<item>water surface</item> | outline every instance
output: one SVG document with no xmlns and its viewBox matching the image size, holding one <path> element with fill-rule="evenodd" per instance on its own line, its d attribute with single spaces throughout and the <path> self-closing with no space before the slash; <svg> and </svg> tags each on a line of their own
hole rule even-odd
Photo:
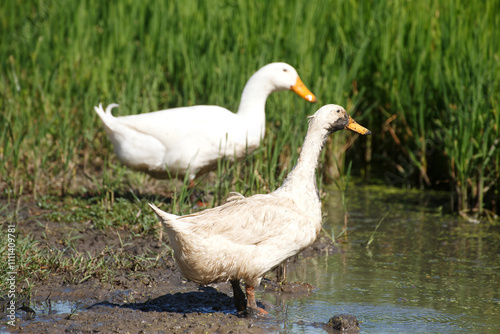
<svg viewBox="0 0 500 334">
<path fill-rule="evenodd" d="M 362 333 L 461 333 L 465 332 L 490 333 L 500 332 L 500 284 L 499 279 L 500 266 L 499 227 L 485 222 L 478 224 L 471 223 L 455 215 L 446 214 L 448 201 L 447 194 L 400 190 L 381 191 L 378 187 L 371 186 L 350 190 L 348 200 L 349 221 L 347 234 L 342 237 L 339 246 L 341 253 L 297 262 L 288 280 L 306 282 L 318 287 L 310 296 L 286 301 L 274 309 L 275 317 L 283 319 L 283 328 L 291 332 L 324 333 L 323 329 L 312 327 L 313 322 L 325 322 L 335 314 L 346 313 L 356 316 L 361 323 Z M 325 230 L 338 236 L 344 225 L 339 193 L 333 193 L 327 198 L 325 210 L 330 213 L 325 224 Z M 374 232 L 374 239 L 368 248 L 364 245 Z M 376 226 L 387 213 L 387 216 L 375 233 Z"/>
</svg>

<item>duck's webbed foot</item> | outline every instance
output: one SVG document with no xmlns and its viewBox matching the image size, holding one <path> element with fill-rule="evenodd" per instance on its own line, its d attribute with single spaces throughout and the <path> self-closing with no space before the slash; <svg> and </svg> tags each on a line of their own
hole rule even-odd
<svg viewBox="0 0 500 334">
<path fill-rule="evenodd" d="M 247 311 L 249 316 L 265 316 L 269 314 L 268 312 L 261 308 L 257 306 L 255 298 L 255 287 L 247 285 L 246 284 L 247 305 Z"/>
<path fill-rule="evenodd" d="M 238 279 L 233 279 L 235 280 L 230 280 L 233 290 L 234 300 L 236 309 L 239 315 L 247 317 L 252 317 L 265 316 L 269 314 L 268 312 L 261 308 L 257 306 L 255 298 L 255 287 L 246 285 L 246 292 L 247 298 L 245 302 L 245 295 L 242 290 Z"/>
</svg>

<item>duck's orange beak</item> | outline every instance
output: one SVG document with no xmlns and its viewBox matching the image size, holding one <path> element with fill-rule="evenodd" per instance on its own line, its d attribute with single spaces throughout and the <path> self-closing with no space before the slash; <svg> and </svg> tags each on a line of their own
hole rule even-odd
<svg viewBox="0 0 500 334">
<path fill-rule="evenodd" d="M 346 126 L 345 129 L 347 129 L 360 134 L 365 135 L 370 135 L 371 133 L 371 131 L 367 129 L 360 125 L 349 116 L 349 122 Z"/>
<path fill-rule="evenodd" d="M 290 89 L 300 96 L 308 101 L 313 103 L 317 101 L 316 97 L 310 91 L 304 84 L 298 76 L 295 84 Z"/>
</svg>

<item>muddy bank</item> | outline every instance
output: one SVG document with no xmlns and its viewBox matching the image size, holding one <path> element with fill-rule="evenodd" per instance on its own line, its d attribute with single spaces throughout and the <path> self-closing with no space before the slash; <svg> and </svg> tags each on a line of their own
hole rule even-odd
<svg viewBox="0 0 500 334">
<path fill-rule="evenodd" d="M 257 291 L 257 299 L 261 306 L 272 313 L 266 318 L 244 318 L 237 315 L 234 307 L 230 283 L 220 283 L 207 286 L 201 286 L 183 279 L 176 267 L 167 243 L 159 244 L 156 234 L 135 235 L 126 229 L 94 230 L 89 222 L 60 223 L 41 218 L 42 210 L 34 203 L 23 204 L 19 214 L 18 231 L 20 235 L 30 235 L 50 249 L 64 250 L 66 257 L 85 254 L 91 257 L 114 257 L 118 263 L 122 256 L 142 256 L 149 259 L 151 265 L 145 266 L 140 261 L 124 266 L 117 265 L 106 275 L 98 273 L 81 277 L 68 270 L 55 270 L 39 280 L 33 278 L 34 286 L 31 291 L 31 298 L 25 294 L 17 304 L 27 306 L 17 312 L 16 327 L 2 326 L 0 330 L 23 333 L 55 333 L 59 332 L 80 333 L 119 333 L 123 332 L 140 333 L 257 333 L 280 332 L 283 328 L 283 320 L 272 318 L 273 308 L 283 308 L 289 298 L 298 298 L 313 292 L 314 287 L 306 283 L 277 283 L 275 271 L 268 273 Z M 300 261 L 323 252 L 335 253 L 336 249 L 325 236 L 289 263 L 287 271 L 293 270 L 293 261 Z M 276 303 L 263 302 L 262 294 L 272 294 Z M 71 247 L 64 241 L 71 235 Z M 325 315 L 326 322 L 333 315 Z"/>
</svg>

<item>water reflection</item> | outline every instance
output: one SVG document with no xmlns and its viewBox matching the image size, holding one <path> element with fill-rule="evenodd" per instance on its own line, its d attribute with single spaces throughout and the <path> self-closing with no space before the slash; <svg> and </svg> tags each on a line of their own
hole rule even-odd
<svg viewBox="0 0 500 334">
<path fill-rule="evenodd" d="M 349 313 L 357 317 L 364 332 L 413 332 L 430 332 L 455 333 L 467 331 L 476 332 L 497 332 L 500 327 L 499 234 L 498 227 L 487 223 L 472 224 L 452 215 L 443 214 L 448 199 L 446 194 L 393 190 L 389 193 L 383 192 L 376 188 L 367 187 L 349 192 L 349 215 L 348 230 L 339 246 L 342 253 L 297 262 L 288 280 L 305 281 L 319 288 L 309 297 L 287 301 L 283 308 L 276 307 L 277 318 L 281 317 L 287 321 L 284 327 L 294 332 L 324 332 L 309 325 L 315 322 L 325 322 L 332 316 L 339 313 Z M 344 226 L 343 213 L 337 195 L 332 192 L 328 204 L 329 218 L 324 227 L 337 236 Z M 363 245 L 370 237 L 379 221 L 389 209 L 389 214 L 374 235 L 374 241 L 368 249 Z"/>
</svg>

